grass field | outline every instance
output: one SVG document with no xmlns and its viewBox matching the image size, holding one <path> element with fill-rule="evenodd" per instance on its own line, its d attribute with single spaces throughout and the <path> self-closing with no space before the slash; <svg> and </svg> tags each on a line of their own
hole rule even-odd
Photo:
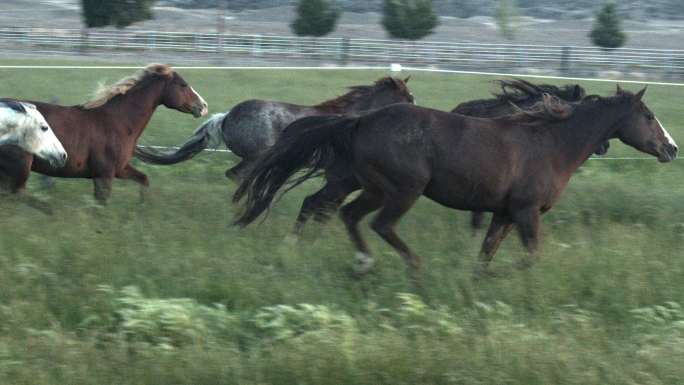
<svg viewBox="0 0 684 385">
<path fill-rule="evenodd" d="M 312 181 L 285 196 L 261 225 L 241 230 L 228 226 L 235 211 L 228 201 L 235 187 L 222 173 L 234 160 L 227 154 L 211 153 L 172 167 L 139 166 L 152 178 L 146 203 L 139 204 L 136 184 L 116 181 L 111 203 L 103 208 L 94 204 L 91 181 L 58 179 L 55 189 L 48 192 L 34 175 L 28 192 L 48 202 L 56 212 L 49 217 L 6 196 L 0 204 L 3 216 L 0 238 L 0 384 L 558 384 L 680 384 L 684 375 L 684 263 L 681 244 L 684 239 L 684 161 L 662 165 L 653 160 L 590 160 L 578 171 L 557 207 L 544 217 L 541 261 L 527 273 L 510 270 L 511 263 L 523 253 L 516 236 L 506 239 L 493 264 L 510 275 L 474 283 L 469 277 L 483 234 L 472 237 L 466 213 L 448 210 L 424 199 L 402 220 L 398 232 L 425 260 L 425 294 L 417 296 L 399 257 L 370 230 L 363 228 L 379 262 L 375 272 L 361 282 L 349 278 L 353 249 L 337 218 L 324 226 L 310 225 L 299 245 L 285 241 L 303 197 L 317 188 L 319 181 Z M 377 71 L 184 70 L 180 73 L 204 96 L 215 113 L 251 97 L 311 104 L 341 94 L 347 85 L 368 83 L 385 74 Z M 131 70 L 52 70 L 0 69 L 0 95 L 40 100 L 58 99 L 64 104 L 83 102 L 99 80 L 116 80 Z M 486 96 L 493 88 L 488 77 L 414 73 L 409 84 L 419 104 L 446 110 L 465 100 Z M 684 141 L 684 87 L 650 86 L 645 100 L 676 139 Z M 161 107 L 140 141 L 146 144 L 179 144 L 201 122 Z M 613 140 L 609 156 L 646 156 Z M 581 82 L 591 93 L 613 93 L 613 83 Z"/>
</svg>

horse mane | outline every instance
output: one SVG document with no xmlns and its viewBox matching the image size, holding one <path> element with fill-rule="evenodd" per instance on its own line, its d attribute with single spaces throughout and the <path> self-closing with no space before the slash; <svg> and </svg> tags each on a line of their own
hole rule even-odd
<svg viewBox="0 0 684 385">
<path fill-rule="evenodd" d="M 506 102 L 520 103 L 535 98 L 540 98 L 544 93 L 552 95 L 568 101 L 579 101 L 585 94 L 585 89 L 578 85 L 568 85 L 561 87 L 548 84 L 534 84 L 525 80 L 517 78 L 512 80 L 500 80 L 496 81 L 499 85 L 501 89 L 501 93 L 495 93 L 494 96 L 501 101 Z M 579 91 L 579 95 L 575 95 L 575 90 Z"/>
<path fill-rule="evenodd" d="M 343 95 L 323 102 L 314 106 L 318 108 L 341 109 L 375 93 L 386 88 L 393 87 L 406 88 L 405 82 L 400 79 L 387 76 L 375 81 L 373 85 L 365 85 L 353 86 L 347 87 L 350 91 Z"/>
<path fill-rule="evenodd" d="M 575 108 L 575 104 L 564 101 L 557 97 L 544 92 L 542 95 L 542 100 L 525 109 L 519 107 L 511 102 L 511 104 L 517 112 L 498 118 L 505 121 L 521 123 L 535 126 L 569 119 L 574 114 Z"/>
<path fill-rule="evenodd" d="M 162 64 L 150 64 L 130 76 L 125 77 L 113 84 L 108 86 L 101 82 L 93 95 L 92 99 L 82 104 L 81 107 L 85 109 L 93 109 L 102 106 L 118 95 L 123 95 L 146 79 L 158 76 L 169 76 L 173 71 L 170 66 Z"/>
<path fill-rule="evenodd" d="M 484 109 L 486 110 L 504 104 L 515 103 L 513 104 L 523 103 L 541 98 L 544 93 L 549 94 L 568 101 L 577 101 L 585 95 L 585 91 L 580 85 L 568 85 L 561 87 L 548 84 L 534 84 L 522 79 L 514 79 L 510 80 L 496 80 L 501 90 L 499 93 L 493 93 L 494 98 L 482 99 L 478 99 L 461 103 L 451 111 L 466 115 L 471 115 L 476 111 Z"/>
</svg>

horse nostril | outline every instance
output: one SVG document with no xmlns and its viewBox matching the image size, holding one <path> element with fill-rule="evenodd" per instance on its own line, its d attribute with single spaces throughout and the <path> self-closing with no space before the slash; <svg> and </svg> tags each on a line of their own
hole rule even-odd
<svg viewBox="0 0 684 385">
<path fill-rule="evenodd" d="M 65 161 L 67 159 L 67 155 L 66 153 L 62 153 L 61 156 L 62 161 Z"/>
</svg>

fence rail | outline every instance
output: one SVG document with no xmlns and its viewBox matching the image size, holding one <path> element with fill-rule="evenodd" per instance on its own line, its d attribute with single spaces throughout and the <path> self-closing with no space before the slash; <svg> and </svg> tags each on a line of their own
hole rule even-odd
<svg viewBox="0 0 684 385">
<path fill-rule="evenodd" d="M 108 51 L 153 51 L 188 54 L 212 54 L 221 57 L 248 57 L 284 61 L 292 59 L 341 63 L 377 63 L 400 62 L 407 65 L 431 66 L 449 69 L 512 70 L 519 69 L 552 71 L 566 75 L 586 75 L 608 70 L 670 78 L 684 78 L 684 50 L 643 49 L 623 48 L 608 51 L 593 47 L 544 45 L 498 44 L 422 41 L 418 42 L 393 40 L 335 38 L 310 38 L 258 35 L 146 31 L 125 30 L 121 31 L 87 31 L 76 29 L 0 28 L 0 47 L 65 52 Z"/>
</svg>

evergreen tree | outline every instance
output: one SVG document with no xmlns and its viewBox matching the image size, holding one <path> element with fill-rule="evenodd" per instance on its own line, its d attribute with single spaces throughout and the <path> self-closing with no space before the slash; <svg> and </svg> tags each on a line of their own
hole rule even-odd
<svg viewBox="0 0 684 385">
<path fill-rule="evenodd" d="M 113 25 L 119 28 L 123 28 L 133 23 L 151 19 L 153 16 L 151 9 L 156 0 L 82 0 L 82 12 L 85 23 L 88 28 L 102 27 Z"/>
<path fill-rule="evenodd" d="M 384 0 L 384 4 L 382 24 L 391 37 L 403 39 L 418 40 L 432 33 L 432 30 L 438 25 L 438 19 L 433 7 L 432 0 Z"/>
<path fill-rule="evenodd" d="M 621 27 L 620 20 L 617 15 L 615 3 L 611 2 L 605 5 L 597 14 L 593 29 L 592 30 L 589 35 L 595 45 L 604 48 L 617 48 L 623 46 L 626 41 L 626 36 Z"/>
<path fill-rule="evenodd" d="M 331 32 L 335 29 L 336 23 L 341 13 L 332 0 L 300 0 L 296 9 L 297 17 L 291 25 L 292 32 L 300 36 L 323 36 Z"/>
<path fill-rule="evenodd" d="M 495 16 L 499 32 L 503 37 L 509 40 L 513 40 L 515 37 L 514 28 L 512 24 L 513 20 L 517 17 L 518 14 L 517 9 L 515 4 L 515 0 L 499 0 L 499 3 L 496 12 Z"/>
</svg>

